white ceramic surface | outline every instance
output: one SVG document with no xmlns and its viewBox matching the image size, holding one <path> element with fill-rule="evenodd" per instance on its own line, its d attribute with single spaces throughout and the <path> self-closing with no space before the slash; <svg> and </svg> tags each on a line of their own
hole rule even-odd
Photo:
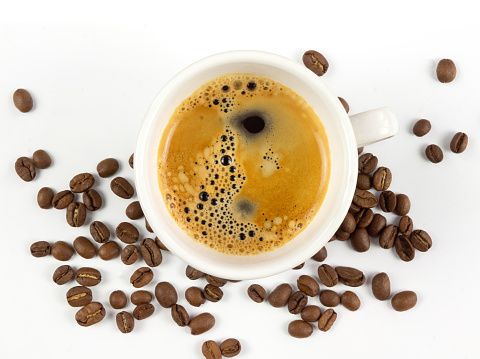
<svg viewBox="0 0 480 359">
<path fill-rule="evenodd" d="M 357 173 L 357 138 L 359 146 L 393 136 L 398 129 L 395 117 L 388 109 L 375 110 L 360 114 L 354 120 L 355 134 L 349 118 L 339 100 L 325 84 L 322 80 L 301 64 L 274 54 L 255 51 L 231 51 L 210 56 L 191 65 L 171 79 L 159 93 L 151 105 L 141 126 L 136 146 L 134 163 L 136 188 L 144 213 L 155 233 L 171 252 L 190 265 L 206 273 L 225 278 L 237 280 L 259 278 L 276 274 L 294 267 L 308 259 L 327 243 L 341 223 L 349 207 L 355 188 Z M 246 72 L 259 74 L 273 79 L 289 87 L 305 99 L 319 115 L 327 134 L 331 156 L 331 175 L 328 190 L 322 205 L 312 222 L 294 239 L 280 248 L 268 253 L 252 256 L 231 256 L 219 253 L 195 242 L 177 226 L 168 213 L 159 189 L 157 179 L 157 151 L 162 132 L 171 115 L 178 104 L 206 82 L 221 75 L 234 72 Z M 385 129 L 379 132 L 378 128 Z"/>
</svg>

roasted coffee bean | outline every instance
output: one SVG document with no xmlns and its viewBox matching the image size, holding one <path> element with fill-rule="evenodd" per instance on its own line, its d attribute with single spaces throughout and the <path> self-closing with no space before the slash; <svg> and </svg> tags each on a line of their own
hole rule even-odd
<svg viewBox="0 0 480 359">
<path fill-rule="evenodd" d="M 66 294 L 66 298 L 69 305 L 73 307 L 82 307 L 88 304 L 92 301 L 92 291 L 88 288 L 84 286 L 75 286 L 68 290 Z"/>
<path fill-rule="evenodd" d="M 323 290 L 320 294 L 319 298 L 321 303 L 326 306 L 329 307 L 335 307 L 339 305 L 340 303 L 340 298 L 339 294 L 331 290 Z"/>
<path fill-rule="evenodd" d="M 366 279 L 364 274 L 360 270 L 353 268 L 340 266 L 335 268 L 335 270 L 337 273 L 339 281 L 345 285 L 353 287 L 357 287 L 363 285 Z"/>
<path fill-rule="evenodd" d="M 268 298 L 270 305 L 277 308 L 285 306 L 285 305 L 288 301 L 292 293 L 292 288 L 289 284 L 285 283 L 281 284 L 274 289 L 270 294 Z"/>
<path fill-rule="evenodd" d="M 39 191 L 37 195 L 37 202 L 40 208 L 44 209 L 48 209 L 52 207 L 52 200 L 54 196 L 54 193 L 52 189 L 48 187 L 44 187 L 39 190 Z"/>
<path fill-rule="evenodd" d="M 140 246 L 140 251 L 144 259 L 146 264 L 151 267 L 155 267 L 161 264 L 162 260 L 162 255 L 160 249 L 151 238 L 146 238 L 141 241 Z"/>
<path fill-rule="evenodd" d="M 413 128 L 413 133 L 418 137 L 422 137 L 428 133 L 431 129 L 431 124 L 429 120 L 423 119 L 419 119 L 415 124 Z"/>
<path fill-rule="evenodd" d="M 173 305 L 177 303 L 178 298 L 177 293 L 173 285 L 168 282 L 161 282 L 156 285 L 155 290 L 155 296 L 160 305 L 165 308 L 169 308 Z"/>
<path fill-rule="evenodd" d="M 134 166 L 134 155 L 133 152 L 129 158 L 129 165 L 133 170 Z"/>
<path fill-rule="evenodd" d="M 126 334 L 132 332 L 134 328 L 134 319 L 131 314 L 125 311 L 122 311 L 116 314 L 116 322 L 117 326 L 120 331 L 121 332 Z"/>
<path fill-rule="evenodd" d="M 364 190 L 360 190 L 356 189 L 354 194 L 353 203 L 360 207 L 361 208 L 372 208 L 376 206 L 377 204 L 377 200 L 375 196 L 370 192 Z"/>
<path fill-rule="evenodd" d="M 326 247 L 322 247 L 315 255 L 310 258 L 318 262 L 323 262 L 327 257 L 327 252 Z"/>
<path fill-rule="evenodd" d="M 413 246 L 407 236 L 401 235 L 395 239 L 395 248 L 396 252 L 400 258 L 404 261 L 408 262 L 414 259 L 415 255 L 415 250 Z"/>
<path fill-rule="evenodd" d="M 82 173 L 73 177 L 69 185 L 71 191 L 75 193 L 79 193 L 84 192 L 89 189 L 94 185 L 95 181 L 94 177 L 89 173 Z"/>
<path fill-rule="evenodd" d="M 134 245 L 128 245 L 122 250 L 121 254 L 121 258 L 122 262 L 126 265 L 130 265 L 136 262 L 139 257 L 139 253 L 138 248 Z"/>
<path fill-rule="evenodd" d="M 129 199 L 133 196 L 134 192 L 134 188 L 133 187 L 125 178 L 121 177 L 115 177 L 111 182 L 110 187 L 113 192 L 118 196 L 125 199 Z"/>
<path fill-rule="evenodd" d="M 302 320 L 296 320 L 289 323 L 288 328 L 288 332 L 292 337 L 299 338 L 305 338 L 310 337 L 313 331 L 313 326 L 309 323 Z"/>
<path fill-rule="evenodd" d="M 178 326 L 183 327 L 188 326 L 190 319 L 188 314 L 186 310 L 183 306 L 175 304 L 171 307 L 171 314 L 172 318 Z"/>
<path fill-rule="evenodd" d="M 98 175 L 102 178 L 104 178 L 109 177 L 113 175 L 117 172 L 119 168 L 119 164 L 117 160 L 113 158 L 108 158 L 99 162 L 96 169 L 97 169 Z"/>
<path fill-rule="evenodd" d="M 394 310 L 401 312 L 411 309 L 416 305 L 417 301 L 417 296 L 415 292 L 411 291 L 404 291 L 394 295 L 392 298 L 391 303 Z"/>
<path fill-rule="evenodd" d="M 453 81 L 455 79 L 456 75 L 456 67 L 454 63 L 451 59 L 443 59 L 438 63 L 437 67 L 436 72 L 438 80 L 442 83 L 449 83 Z"/>
<path fill-rule="evenodd" d="M 298 291 L 294 293 L 293 293 L 291 297 L 289 298 L 287 308 L 288 306 L 288 311 L 292 314 L 299 314 L 302 310 L 307 304 L 308 303 L 308 299 L 307 295 L 303 292 L 302 291 Z"/>
<path fill-rule="evenodd" d="M 359 189 L 366 190 L 368 190 L 372 188 L 372 177 L 368 174 L 360 173 L 357 178 L 357 183 L 356 187 Z"/>
<path fill-rule="evenodd" d="M 307 322 L 317 322 L 321 315 L 321 310 L 318 306 L 312 305 L 307 305 L 301 312 L 301 319 Z"/>
<path fill-rule="evenodd" d="M 358 252 L 365 252 L 369 250 L 370 246 L 370 238 L 366 229 L 362 228 L 357 228 L 350 236 L 350 241 L 354 250 Z"/>
<path fill-rule="evenodd" d="M 386 219 L 383 215 L 376 213 L 378 214 L 374 214 L 372 221 L 368 227 L 367 226 L 367 230 L 368 234 L 372 237 L 375 237 L 379 235 L 385 227 L 386 225 Z"/>
<path fill-rule="evenodd" d="M 202 345 L 202 352 L 203 356 L 207 359 L 221 359 L 222 355 L 221 350 L 217 343 L 211 340 L 207 340 L 209 341 L 205 341 Z"/>
<path fill-rule="evenodd" d="M 54 258 L 61 261 L 69 261 L 75 252 L 73 248 L 69 243 L 62 241 L 57 241 L 52 245 L 51 249 L 51 253 Z"/>
<path fill-rule="evenodd" d="M 397 203 L 397 198 L 395 194 L 391 191 L 387 190 L 387 191 L 382 192 L 379 197 L 379 203 L 380 207 L 383 211 L 388 213 L 394 211 L 396 207 Z"/>
<path fill-rule="evenodd" d="M 412 233 L 413 227 L 413 223 L 412 219 L 408 216 L 404 216 L 400 219 L 398 227 L 400 232 L 401 233 L 408 236 Z"/>
<path fill-rule="evenodd" d="M 257 284 L 253 284 L 247 289 L 247 293 L 250 298 L 251 299 L 255 302 L 258 303 L 262 303 L 265 299 L 267 295 L 265 289 L 261 286 Z"/>
<path fill-rule="evenodd" d="M 113 309 L 123 309 L 127 304 L 127 297 L 124 292 L 120 290 L 115 290 L 117 291 L 112 292 L 109 297 L 109 302 Z"/>
<path fill-rule="evenodd" d="M 349 234 L 353 232 L 354 231 L 356 227 L 356 223 L 354 215 L 348 212 L 345 217 L 341 225 L 340 229 L 344 232 Z"/>
<path fill-rule="evenodd" d="M 341 229 L 339 229 L 335 234 L 336 239 L 340 241 L 345 241 L 349 239 L 350 235 L 350 233 L 346 232 Z"/>
<path fill-rule="evenodd" d="M 318 326 L 319 330 L 325 332 L 329 330 L 332 326 L 336 320 L 337 316 L 337 313 L 332 309 L 327 309 L 320 317 L 320 318 L 318 322 Z"/>
<path fill-rule="evenodd" d="M 204 273 L 200 271 L 199 271 L 192 267 L 188 265 L 186 268 L 186 276 L 191 280 L 195 280 L 200 278 L 204 276 Z"/>
<path fill-rule="evenodd" d="M 139 233 L 136 227 L 133 225 L 127 222 L 121 222 L 117 227 L 115 232 L 117 237 L 118 238 L 123 242 L 127 244 L 131 244 L 135 243 L 138 239 L 139 237 Z"/>
<path fill-rule="evenodd" d="M 429 250 L 432 246 L 432 240 L 428 233 L 426 231 L 420 230 L 416 230 L 411 233 L 411 234 L 409 239 L 414 248 L 422 252 L 425 252 Z"/>
<path fill-rule="evenodd" d="M 152 228 L 150 226 L 146 218 L 145 219 L 145 226 L 148 232 L 153 233 L 154 233 Z"/>
<path fill-rule="evenodd" d="M 36 172 L 35 167 L 32 161 L 27 157 L 21 157 L 16 160 L 15 165 L 15 170 L 18 176 L 23 180 L 27 182 L 28 182 L 32 181 L 35 177 L 36 176 Z"/>
<path fill-rule="evenodd" d="M 33 100 L 31 95 L 27 90 L 23 89 L 18 89 L 14 92 L 13 97 L 13 101 L 16 108 L 23 113 L 26 113 L 33 109 Z"/>
<path fill-rule="evenodd" d="M 223 298 L 223 291 L 218 287 L 214 286 L 211 284 L 207 284 L 204 289 L 203 292 L 204 297 L 208 300 L 212 302 L 217 302 Z"/>
<path fill-rule="evenodd" d="M 80 202 L 72 202 L 67 206 L 66 217 L 67 223 L 72 227 L 79 227 L 83 225 L 86 219 L 86 208 L 84 204 Z"/>
<path fill-rule="evenodd" d="M 53 207 L 57 209 L 62 209 L 67 208 L 69 204 L 73 202 L 74 198 L 74 194 L 70 191 L 68 190 L 64 190 L 60 192 L 59 192 L 53 197 L 52 202 Z"/>
<path fill-rule="evenodd" d="M 296 266 L 291 269 L 295 270 L 298 270 L 304 267 L 305 262 L 301 263 L 301 264 Z"/>
<path fill-rule="evenodd" d="M 314 50 L 310 50 L 305 52 L 302 58 L 304 65 L 318 76 L 323 76 L 327 71 L 329 67 L 329 64 L 326 58 L 320 53 Z"/>
<path fill-rule="evenodd" d="M 372 221 L 374 215 L 373 211 L 369 208 L 364 208 L 359 211 L 359 212 L 355 214 L 356 228 L 359 229 L 363 229 L 368 227 Z"/>
<path fill-rule="evenodd" d="M 83 267 L 78 269 L 75 275 L 76 282 L 83 286 L 95 286 L 101 282 L 101 273 L 96 269 L 88 267 Z"/>
<path fill-rule="evenodd" d="M 310 276 L 306 275 L 301 275 L 297 280 L 297 285 L 298 289 L 306 294 L 311 297 L 318 295 L 319 291 L 319 285 L 315 280 L 315 279 Z"/>
<path fill-rule="evenodd" d="M 146 267 L 141 267 L 134 272 L 130 278 L 130 283 L 136 288 L 140 288 L 146 285 L 152 280 L 154 275 L 152 270 L 150 268 Z"/>
<path fill-rule="evenodd" d="M 361 208 L 352 202 L 350 205 L 348 212 L 349 213 L 354 214 L 358 212 Z"/>
<path fill-rule="evenodd" d="M 398 227 L 392 224 L 387 226 L 386 226 L 381 233 L 379 240 L 379 244 L 382 248 L 387 249 L 388 249 L 392 248 L 398 235 Z"/>
<path fill-rule="evenodd" d="M 132 303 L 133 304 L 137 306 L 142 304 L 146 304 L 151 302 L 153 297 L 151 293 L 145 290 L 139 290 L 132 293 L 130 299 Z"/>
<path fill-rule="evenodd" d="M 50 243 L 49 243 L 45 241 L 37 241 L 30 246 L 30 252 L 32 256 L 37 257 L 44 257 L 50 254 L 51 254 L 51 248 Z"/>
<path fill-rule="evenodd" d="M 380 300 L 381 301 L 388 300 L 390 296 L 391 291 L 390 288 L 390 281 L 388 276 L 386 273 L 382 272 L 375 275 L 372 280 L 372 292 L 376 299 Z"/>
<path fill-rule="evenodd" d="M 361 304 L 360 300 L 357 295 L 353 292 L 349 291 L 345 291 L 341 296 L 340 299 L 343 306 L 347 309 L 351 311 L 355 311 L 358 310 Z"/>
<path fill-rule="evenodd" d="M 411 204 L 408 196 L 404 194 L 399 194 L 396 196 L 396 200 L 395 213 L 400 216 L 404 216 L 408 214 L 410 210 Z"/>
<path fill-rule="evenodd" d="M 107 261 L 116 258 L 120 254 L 121 250 L 120 246 L 116 242 L 110 241 L 109 242 L 102 244 L 99 249 L 98 252 L 99 257 L 103 260 Z"/>
<path fill-rule="evenodd" d="M 71 266 L 67 265 L 63 265 L 59 267 L 54 271 L 52 279 L 56 284 L 61 285 L 65 284 L 68 282 L 72 279 L 74 275 L 74 271 Z"/>
<path fill-rule="evenodd" d="M 214 316 L 209 313 L 202 313 L 191 319 L 188 326 L 190 327 L 191 333 L 193 335 L 198 335 L 203 333 L 211 329 L 215 324 L 215 320 Z"/>
<path fill-rule="evenodd" d="M 221 352 L 223 356 L 228 358 L 233 357 L 239 354 L 241 350 L 241 346 L 240 342 L 236 339 L 232 338 L 229 338 L 222 342 L 220 346 Z"/>
<path fill-rule="evenodd" d="M 110 232 L 107 226 L 103 223 L 99 221 L 95 221 L 90 224 L 90 233 L 95 241 L 102 244 L 107 242 L 110 238 Z"/>
<path fill-rule="evenodd" d="M 206 300 L 202 290 L 200 288 L 196 287 L 191 287 L 186 290 L 185 295 L 186 300 L 193 306 L 198 307 L 203 304 L 204 304 Z"/>
<path fill-rule="evenodd" d="M 362 155 L 361 155 L 358 160 L 358 166 L 359 170 L 361 173 L 368 174 L 372 172 L 376 169 L 378 162 L 378 158 L 372 154 L 370 153 L 366 153 Z"/>
<path fill-rule="evenodd" d="M 75 318 L 78 324 L 85 327 L 90 326 L 99 322 L 105 317 L 105 309 L 101 303 L 97 302 L 91 302 L 82 308 L 76 313 Z"/>
<path fill-rule="evenodd" d="M 324 264 L 318 267 L 318 275 L 320 279 L 320 280 L 325 286 L 330 287 L 331 287 L 335 286 L 338 282 L 338 275 L 336 271 L 330 266 L 328 264 Z"/>
<path fill-rule="evenodd" d="M 349 106 L 346 100 L 341 97 L 338 97 L 338 98 L 343 106 L 347 114 L 349 111 Z"/>
<path fill-rule="evenodd" d="M 457 132 L 453 137 L 450 144 L 450 148 L 453 153 L 460 153 L 464 152 L 468 144 L 468 138 L 467 134 L 461 132 Z"/>
<path fill-rule="evenodd" d="M 443 159 L 443 152 L 440 147 L 434 144 L 430 144 L 432 145 L 427 146 L 425 152 L 427 158 L 433 163 L 440 163 Z"/>
<path fill-rule="evenodd" d="M 359 156 L 362 152 L 363 152 L 364 148 L 365 147 L 358 147 L 357 150 Z"/>
<path fill-rule="evenodd" d="M 127 206 L 126 211 L 126 215 L 129 219 L 134 220 L 142 218 L 144 215 L 141 207 L 139 201 L 134 201 Z"/>
<path fill-rule="evenodd" d="M 102 199 L 100 195 L 97 191 L 93 189 L 89 189 L 83 193 L 83 201 L 86 207 L 89 211 L 95 211 L 101 208 L 102 204 Z"/>
<path fill-rule="evenodd" d="M 160 249 L 162 250 L 169 251 L 167 247 L 157 238 L 159 237 L 155 237 L 155 242 Z"/>
<path fill-rule="evenodd" d="M 40 169 L 44 169 L 48 168 L 51 164 L 51 159 L 47 152 L 41 149 L 36 151 L 32 154 L 32 159 L 35 166 Z"/>
<path fill-rule="evenodd" d="M 390 187 L 392 179 L 392 174 L 390 170 L 386 167 L 380 167 L 374 172 L 372 183 L 375 190 L 380 191 L 385 191 Z"/>
<path fill-rule="evenodd" d="M 147 304 L 142 304 L 137 306 L 134 310 L 133 313 L 133 317 L 138 320 L 142 320 L 147 318 L 151 316 L 154 313 L 155 309 L 153 305 L 149 303 L 145 303 Z"/>
<path fill-rule="evenodd" d="M 228 281 L 225 279 L 224 279 L 207 274 L 205 277 L 208 283 L 214 286 L 219 287 L 223 287 Z"/>
</svg>

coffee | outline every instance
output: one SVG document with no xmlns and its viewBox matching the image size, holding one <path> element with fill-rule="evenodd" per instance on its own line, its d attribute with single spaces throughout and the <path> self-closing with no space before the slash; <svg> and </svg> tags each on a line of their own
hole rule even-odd
<svg viewBox="0 0 480 359">
<path fill-rule="evenodd" d="M 275 81 L 258 75 L 237 73 L 223 76 L 204 84 L 176 108 L 162 135 L 158 152 L 158 172 L 159 186 L 169 212 L 178 225 L 194 240 L 220 252 L 233 255 L 251 255 L 271 251 L 283 245 L 299 234 L 313 218 L 321 205 L 327 189 L 330 171 L 328 141 L 322 124 L 312 108 L 294 91 Z"/>
</svg>

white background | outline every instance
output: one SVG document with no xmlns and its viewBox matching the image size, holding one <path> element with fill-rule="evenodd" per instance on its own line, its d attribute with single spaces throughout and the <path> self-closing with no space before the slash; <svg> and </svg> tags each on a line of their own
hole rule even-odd
<svg viewBox="0 0 480 359">
<path fill-rule="evenodd" d="M 0 331 L 0 358 L 107 358 L 112 357 L 201 358 L 201 345 L 206 339 L 221 341 L 234 336 L 244 345 L 239 358 L 282 357 L 441 358 L 478 358 L 480 354 L 478 252 L 480 103 L 479 23 L 473 2 L 405 1 L 394 6 L 387 2 L 350 1 L 272 2 L 251 1 L 175 2 L 126 2 L 102 3 L 87 1 L 79 3 L 38 1 L 3 3 L 0 20 L 49 22 L 42 25 L 0 25 L 0 186 L 1 190 Z M 368 147 L 393 173 L 392 191 L 410 195 L 415 227 L 427 230 L 433 238 L 433 250 L 418 254 L 412 263 L 401 262 L 393 251 L 382 250 L 375 238 L 368 253 L 355 253 L 348 242 L 329 243 L 327 264 L 356 266 L 368 276 L 367 284 L 355 290 L 363 304 L 356 313 L 337 306 L 338 320 L 327 334 L 315 329 L 310 339 L 292 339 L 287 333 L 288 322 L 296 318 L 285 310 L 251 302 L 245 292 L 251 281 L 226 285 L 223 301 L 192 308 L 184 299 L 184 290 L 192 285 L 205 286 L 205 279 L 193 283 L 184 276 L 185 264 L 167 252 L 147 289 L 152 292 L 156 283 L 165 280 L 175 283 L 181 303 L 193 315 L 206 311 L 213 313 L 218 321 L 212 330 L 196 338 L 172 322 L 169 311 L 154 303 L 157 312 L 147 320 L 137 321 L 134 332 L 125 336 L 117 330 L 108 297 L 113 290 L 133 291 L 128 278 L 143 261 L 127 268 L 119 259 L 109 262 L 76 256 L 68 263 L 74 267 L 91 266 L 101 270 L 104 280 L 93 289 L 94 299 L 104 303 L 108 315 L 101 323 L 86 329 L 75 324 L 75 308 L 68 307 L 64 295 L 74 282 L 59 287 L 51 280 L 52 273 L 61 263 L 52 257 L 34 258 L 29 253 L 30 244 L 39 240 L 72 242 L 77 235 L 88 235 L 88 225 L 75 229 L 66 224 L 64 211 L 39 209 L 35 198 L 40 187 L 49 186 L 58 191 L 67 188 L 70 178 L 80 172 L 94 172 L 98 161 L 113 156 L 121 162 L 119 175 L 134 180 L 127 161 L 133 150 L 138 128 L 150 102 L 167 80 L 190 63 L 210 54 L 233 49 L 253 49 L 273 52 L 300 61 L 304 50 L 315 49 L 327 56 L 331 66 L 323 78 L 336 93 L 348 101 L 352 113 L 388 105 L 396 113 L 401 128 L 396 138 Z M 382 271 L 389 273 L 393 292 L 412 289 L 418 293 L 418 305 L 409 312 L 396 313 L 388 302 L 378 302 L 370 292 L 371 276 Z M 113 230 L 118 223 L 127 219 L 123 211 L 129 202 L 111 194 L 108 181 L 97 178 L 96 188 L 102 193 L 105 207 L 89 216 L 87 221 L 102 220 Z M 34 182 L 23 183 L 14 172 L 14 161 L 21 156 L 29 156 L 40 147 L 52 154 L 53 167 L 40 171 Z M 300 274 L 316 275 L 317 263 L 309 260 L 303 269 L 256 281 L 270 290 L 284 281 L 293 285 Z M 458 74 L 454 83 L 442 84 L 435 79 L 436 62 L 447 56 L 457 63 Z M 35 108 L 24 115 L 13 106 L 12 95 L 16 88 L 27 88 L 34 96 Z M 457 130 L 468 133 L 470 140 L 467 150 L 460 156 L 449 151 L 449 141 Z M 445 161 L 435 165 L 425 160 L 424 147 L 434 142 L 444 149 Z M 421 117 L 432 121 L 432 132 L 420 139 L 411 134 L 412 124 Z M 102 24 L 51 24 L 70 20 Z M 137 221 L 142 237 L 148 236 L 141 219 Z M 333 289 L 341 293 L 349 288 L 340 284 Z M 317 296 L 309 304 L 319 304 Z M 387 216 L 392 224 L 398 219 Z"/>
</svg>

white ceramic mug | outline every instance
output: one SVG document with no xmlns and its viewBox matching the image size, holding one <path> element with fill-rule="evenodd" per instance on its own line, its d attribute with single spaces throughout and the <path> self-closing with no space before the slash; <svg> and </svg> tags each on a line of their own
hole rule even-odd
<svg viewBox="0 0 480 359">
<path fill-rule="evenodd" d="M 266 277 L 292 268 L 306 261 L 325 245 L 339 227 L 347 212 L 354 194 L 358 170 L 357 148 L 392 136 L 399 130 L 395 115 L 387 108 L 372 110 L 349 117 L 338 99 L 320 78 L 301 64 L 275 54 L 255 51 L 231 51 L 210 56 L 191 65 L 171 79 L 158 94 L 148 110 L 140 129 L 134 156 L 135 183 L 141 206 L 152 229 L 165 246 L 175 255 L 196 269 L 215 276 L 236 280 Z M 167 209 L 158 186 L 157 171 L 157 158 L 159 143 L 164 129 L 176 107 L 202 85 L 212 79 L 229 73 L 253 73 L 271 78 L 287 86 L 304 98 L 315 111 L 323 124 L 329 141 L 331 165 L 331 173 L 327 193 L 321 206 L 313 220 L 299 235 L 283 246 L 271 252 L 249 256 L 233 256 L 220 253 L 194 241 L 174 222 Z"/>
</svg>

